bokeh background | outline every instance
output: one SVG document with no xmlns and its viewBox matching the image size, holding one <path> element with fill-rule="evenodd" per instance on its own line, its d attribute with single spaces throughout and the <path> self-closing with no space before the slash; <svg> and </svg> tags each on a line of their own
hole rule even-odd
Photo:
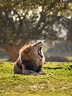
<svg viewBox="0 0 72 96">
<path fill-rule="evenodd" d="M 30 43 L 39 42 L 37 41 L 42 41 L 43 43 L 43 49 L 46 59 L 46 61 L 71 61 L 72 59 L 72 0 L 0 0 L 0 60 L 3 60 L 16 61 L 16 60 L 18 56 L 19 49 L 24 45 Z"/>
</svg>

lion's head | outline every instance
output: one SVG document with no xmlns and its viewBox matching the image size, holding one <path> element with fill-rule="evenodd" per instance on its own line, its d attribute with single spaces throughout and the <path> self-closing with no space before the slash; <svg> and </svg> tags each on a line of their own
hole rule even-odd
<svg viewBox="0 0 72 96">
<path fill-rule="evenodd" d="M 19 53 L 21 57 L 22 60 L 28 60 L 36 64 L 42 64 L 44 60 L 44 56 L 42 50 L 42 46 L 43 46 L 42 42 L 39 42 L 35 44 L 30 44 L 25 46 L 21 48 Z"/>
</svg>

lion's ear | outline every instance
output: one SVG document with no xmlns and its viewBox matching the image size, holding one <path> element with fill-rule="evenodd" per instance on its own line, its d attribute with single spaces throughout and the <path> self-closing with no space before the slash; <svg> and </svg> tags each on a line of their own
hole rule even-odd
<svg viewBox="0 0 72 96">
<path fill-rule="evenodd" d="M 31 46 L 27 47 L 24 51 L 25 53 L 29 53 L 31 49 Z"/>
</svg>

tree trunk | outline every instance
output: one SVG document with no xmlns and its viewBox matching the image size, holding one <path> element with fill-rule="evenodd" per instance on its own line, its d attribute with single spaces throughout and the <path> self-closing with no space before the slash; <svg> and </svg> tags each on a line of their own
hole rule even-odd
<svg viewBox="0 0 72 96">
<path fill-rule="evenodd" d="M 7 52 L 10 57 L 11 61 L 14 61 L 12 62 L 16 61 L 17 57 L 18 57 L 18 53 L 19 49 L 17 47 L 13 46 L 8 46 L 5 48 Z"/>
<path fill-rule="evenodd" d="M 8 45 L 10 44 L 3 45 L 2 48 L 4 48 L 7 52 L 10 57 L 11 61 L 15 62 L 17 58 L 19 53 L 19 49 L 26 43 L 26 41 L 24 42 L 19 43 L 19 45 L 16 45 L 16 46 L 12 44 Z M 29 41 L 27 41 L 27 42 L 28 42 Z"/>
</svg>

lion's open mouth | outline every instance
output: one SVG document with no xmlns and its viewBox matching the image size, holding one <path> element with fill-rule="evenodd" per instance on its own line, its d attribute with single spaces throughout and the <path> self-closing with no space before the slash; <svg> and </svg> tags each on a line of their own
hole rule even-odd
<svg viewBox="0 0 72 96">
<path fill-rule="evenodd" d="M 42 58 L 43 58 L 43 56 L 41 50 L 41 46 L 38 51 L 39 56 Z"/>
</svg>

